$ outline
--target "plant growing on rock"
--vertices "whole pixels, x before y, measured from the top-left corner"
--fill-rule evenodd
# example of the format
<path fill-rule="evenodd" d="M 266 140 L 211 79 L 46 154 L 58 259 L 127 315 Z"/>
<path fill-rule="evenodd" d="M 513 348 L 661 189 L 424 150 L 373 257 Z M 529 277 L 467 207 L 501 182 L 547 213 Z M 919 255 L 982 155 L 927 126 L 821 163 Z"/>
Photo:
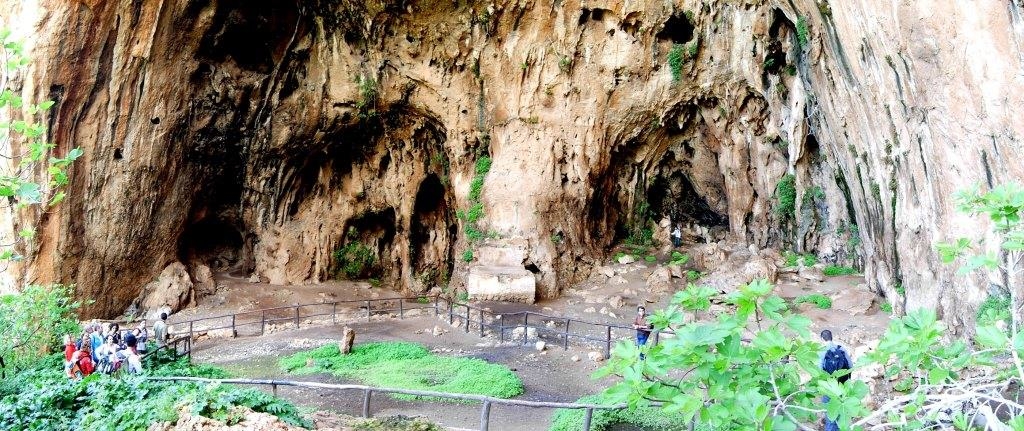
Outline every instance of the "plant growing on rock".
<path fill-rule="evenodd" d="M 808 46 L 809 42 L 809 29 L 806 17 L 802 16 L 799 16 L 796 25 L 797 39 L 799 48 L 803 49 Z"/>
<path fill-rule="evenodd" d="M 344 246 L 333 253 L 333 256 L 337 265 L 337 270 L 338 274 L 350 279 L 364 278 L 374 274 L 376 258 L 374 251 L 367 245 L 355 239 L 355 235 L 354 230 L 349 230 L 349 242 Z"/>
<path fill-rule="evenodd" d="M 806 303 L 811 303 L 816 305 L 820 309 L 831 309 L 832 305 L 831 299 L 827 296 L 820 294 L 816 293 L 797 297 L 794 302 L 797 304 Z"/>
<path fill-rule="evenodd" d="M 776 209 L 777 214 L 786 219 L 790 219 L 795 216 L 796 202 L 796 197 L 795 176 L 791 174 L 786 174 L 776 186 L 776 196 L 778 200 L 778 205 Z"/>
<path fill-rule="evenodd" d="M 10 213 L 13 237 L 8 237 L 7 233 L 0 231 L 0 264 L 6 269 L 7 261 L 21 259 L 35 234 L 32 220 L 24 218 L 38 216 L 40 212 L 61 202 L 66 197 L 63 189 L 68 183 L 67 168 L 84 153 L 78 148 L 71 149 L 63 158 L 51 156 L 51 152 L 57 145 L 46 141 L 47 131 L 45 120 L 37 121 L 35 117 L 43 115 L 54 106 L 53 100 L 36 103 L 24 99 L 11 84 L 18 75 L 31 61 L 21 42 L 13 38 L 10 29 L 0 29 L 0 90 L 0 110 L 4 114 L 0 123 L 0 199 L 6 203 L 3 211 Z M 40 179 L 38 173 L 45 173 L 45 177 Z"/>
<path fill-rule="evenodd" d="M 673 45 L 668 54 L 667 60 L 671 71 L 673 81 L 677 82 L 681 81 L 682 75 L 682 68 L 686 61 L 685 54 L 685 45 L 677 43 Z"/>
<path fill-rule="evenodd" d="M 824 268 L 823 272 L 827 276 L 837 276 L 857 274 L 857 269 L 850 267 L 838 266 L 834 265 L 829 265 Z"/>

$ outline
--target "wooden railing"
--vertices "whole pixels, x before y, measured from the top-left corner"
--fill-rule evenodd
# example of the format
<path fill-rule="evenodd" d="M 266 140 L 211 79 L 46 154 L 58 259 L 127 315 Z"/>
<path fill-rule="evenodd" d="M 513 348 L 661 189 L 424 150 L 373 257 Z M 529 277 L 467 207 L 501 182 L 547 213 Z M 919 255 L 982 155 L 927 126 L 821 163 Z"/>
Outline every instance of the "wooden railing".
<path fill-rule="evenodd" d="M 583 431 L 590 430 L 594 410 L 616 410 L 626 408 L 627 404 L 605 405 L 578 403 L 566 403 L 503 399 L 480 395 L 470 394 L 460 394 L 429 391 L 373 387 L 361 385 L 345 384 L 335 384 L 281 380 L 245 379 L 211 379 L 191 377 L 146 377 L 150 381 L 186 381 L 208 383 L 270 386 L 273 393 L 276 397 L 278 386 L 285 386 L 307 388 L 320 390 L 357 391 L 363 391 L 362 417 L 366 418 L 370 417 L 371 398 L 374 393 L 398 394 L 477 402 L 481 402 L 480 425 L 480 431 L 488 431 L 489 427 L 491 406 L 495 404 L 502 405 L 534 408 L 555 409 L 585 409 Z"/>

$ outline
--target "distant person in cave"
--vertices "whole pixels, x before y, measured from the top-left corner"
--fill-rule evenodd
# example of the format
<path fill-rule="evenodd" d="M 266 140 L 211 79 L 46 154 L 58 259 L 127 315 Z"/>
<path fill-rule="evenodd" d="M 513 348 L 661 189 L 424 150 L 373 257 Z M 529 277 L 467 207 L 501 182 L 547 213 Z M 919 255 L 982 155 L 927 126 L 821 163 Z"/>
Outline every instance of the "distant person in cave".
<path fill-rule="evenodd" d="M 0 379 L 6 379 L 6 366 L 4 362 L 4 360 L 2 356 L 0 356 Z"/>
<path fill-rule="evenodd" d="M 642 305 L 637 308 L 637 315 L 633 323 L 633 327 L 636 331 L 637 347 L 643 347 L 646 343 L 654 326 L 648 322 L 646 316 L 646 308 Z M 645 357 L 641 352 L 640 359 L 644 361 Z"/>
<path fill-rule="evenodd" d="M 821 337 L 827 344 L 825 349 L 820 355 L 819 364 L 822 370 L 831 375 L 833 375 L 842 371 L 851 369 L 852 365 L 852 361 L 849 355 L 841 345 L 834 343 L 831 331 L 826 329 L 821 332 Z M 826 413 L 824 420 L 824 431 L 840 431 L 836 422 L 828 418 Z M 849 380 L 850 375 L 847 373 L 837 377 L 837 381 L 842 384 Z M 827 396 L 823 396 L 822 401 L 827 404 L 831 399 Z"/>
<path fill-rule="evenodd" d="M 146 326 L 146 322 L 143 318 L 139 323 L 137 327 L 131 333 L 137 340 L 137 350 L 139 354 L 146 354 L 147 348 L 148 332 Z"/>
<path fill-rule="evenodd" d="M 671 237 L 672 241 L 674 247 L 678 248 L 682 245 L 681 236 L 681 229 L 677 224 L 674 229 L 671 233 Z"/>

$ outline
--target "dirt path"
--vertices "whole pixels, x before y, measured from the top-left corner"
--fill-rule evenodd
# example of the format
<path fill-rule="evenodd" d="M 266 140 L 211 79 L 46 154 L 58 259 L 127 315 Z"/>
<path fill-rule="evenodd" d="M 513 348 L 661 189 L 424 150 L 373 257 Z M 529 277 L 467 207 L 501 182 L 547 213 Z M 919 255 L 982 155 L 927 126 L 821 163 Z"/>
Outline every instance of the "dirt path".
<path fill-rule="evenodd" d="M 494 346 L 475 335 L 461 332 L 432 317 L 420 317 L 411 319 L 374 322 L 356 322 L 349 325 L 357 331 L 357 343 L 396 340 L 420 342 L 442 355 L 473 357 L 510 366 L 523 380 L 526 392 L 517 399 L 527 400 L 572 402 L 582 396 L 598 392 L 613 382 L 592 380 L 589 375 L 601 365 L 585 358 L 588 351 L 570 348 L 567 352 L 558 348 L 546 350 L 543 354 L 524 346 Z M 194 351 L 194 361 L 224 367 L 237 376 L 340 383 L 337 378 L 328 375 L 298 376 L 283 373 L 277 366 L 278 358 L 301 350 L 305 350 L 339 340 L 342 333 L 342 325 L 279 332 L 265 336 L 207 340 L 196 344 Z M 402 415 L 423 417 L 449 428 L 479 429 L 480 404 L 459 404 L 418 401 L 414 402 L 398 401 L 379 394 L 372 399 L 371 411 L 374 416 Z M 298 388 L 279 388 L 280 395 L 302 406 L 354 415 L 361 414 L 362 392 L 331 393 Z M 553 410 L 498 406 L 492 407 L 490 430 L 543 430 L 549 426 Z M 435 324 L 450 330 L 438 337 L 431 334 Z M 582 360 L 576 363 L 571 360 L 572 355 L 582 356 Z"/>

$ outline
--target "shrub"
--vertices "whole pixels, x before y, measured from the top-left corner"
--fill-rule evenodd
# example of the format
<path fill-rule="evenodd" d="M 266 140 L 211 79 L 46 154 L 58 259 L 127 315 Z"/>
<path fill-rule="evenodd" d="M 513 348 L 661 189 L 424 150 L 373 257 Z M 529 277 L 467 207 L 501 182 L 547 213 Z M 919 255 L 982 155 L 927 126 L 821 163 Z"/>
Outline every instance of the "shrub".
<path fill-rule="evenodd" d="M 830 309 L 832 306 L 832 302 L 830 298 L 824 295 L 815 293 L 817 294 L 811 294 L 798 297 L 794 302 L 797 304 L 804 303 L 812 303 L 816 305 L 819 309 Z"/>
<path fill-rule="evenodd" d="M 809 41 L 809 30 L 807 21 L 805 16 L 799 16 L 796 25 L 796 29 L 799 49 L 804 49 L 808 45 Z"/>
<path fill-rule="evenodd" d="M 697 271 L 692 270 L 688 270 L 687 272 L 686 270 L 686 277 L 688 282 L 693 282 L 697 280 L 704 275 L 704 273 Z"/>
<path fill-rule="evenodd" d="M 657 257 L 653 255 L 648 255 L 644 257 L 644 260 L 649 263 L 653 263 L 657 261 Z"/>
<path fill-rule="evenodd" d="M 475 174 L 480 176 L 485 175 L 491 170 L 492 160 L 489 156 L 485 156 L 480 158 L 476 161 L 475 168 Z"/>
<path fill-rule="evenodd" d="M 480 359 L 439 356 L 432 354 L 421 344 L 405 342 L 375 342 L 355 345 L 349 355 L 341 355 L 336 344 L 329 344 L 314 350 L 296 353 L 280 360 L 279 365 L 286 371 L 299 374 L 326 373 L 345 379 L 355 379 L 369 385 L 382 387 L 485 395 L 500 398 L 511 398 L 523 393 L 523 383 L 507 366 L 487 362 Z M 426 398 L 405 395 L 394 395 L 398 399 L 413 399 Z M 308 359 L 313 359 L 313 367 L 306 367 Z"/>
<path fill-rule="evenodd" d="M 81 303 L 72 299 L 73 293 L 72 286 L 56 285 L 29 285 L 19 293 L 0 295 L 0 334 L 4 334 L 0 339 L 0 356 L 7 360 L 7 365 L 15 368 L 35 362 L 52 349 L 60 345 L 60 337 L 64 334 L 78 334 L 80 330 L 75 314 Z"/>
<path fill-rule="evenodd" d="M 782 254 L 785 260 L 785 266 L 789 267 L 798 266 L 802 262 L 806 266 L 814 266 L 817 262 L 817 257 L 812 254 L 805 254 L 801 255 L 790 251 L 787 251 Z"/>
<path fill-rule="evenodd" d="M 338 266 L 338 272 L 346 278 L 351 279 L 362 278 L 371 275 L 374 271 L 374 266 L 376 257 L 372 249 L 368 246 L 358 241 L 351 241 L 340 249 L 334 252 L 334 258 Z"/>
<path fill-rule="evenodd" d="M 976 315 L 978 325 L 985 326 L 995 325 L 998 321 L 1009 321 L 1010 317 L 1010 299 L 1009 295 L 990 295 L 980 305 Z"/>
<path fill-rule="evenodd" d="M 781 179 L 776 188 L 776 196 L 778 200 L 778 205 L 776 209 L 777 213 L 785 218 L 789 218 L 794 217 L 795 213 L 796 196 L 795 181 L 795 176 L 791 174 L 787 174 Z"/>
<path fill-rule="evenodd" d="M 827 276 L 836 276 L 849 275 L 859 273 L 855 268 L 841 266 L 829 265 L 824 268 L 824 274 Z"/>
<path fill-rule="evenodd" d="M 465 262 L 472 262 L 474 258 L 474 253 L 472 249 L 467 249 L 463 252 L 462 256 L 462 260 Z"/>
<path fill-rule="evenodd" d="M 228 385 L 208 385 L 189 382 L 153 382 L 136 375 L 107 376 L 98 373 L 81 380 L 70 380 L 63 373 L 63 355 L 59 353 L 47 357 L 0 383 L 0 429 L 55 429 L 144 430 L 156 422 L 177 421 L 179 408 L 187 406 L 193 415 L 199 415 L 233 424 L 239 422 L 238 407 L 246 407 L 258 412 L 270 413 L 293 425 L 310 428 L 313 424 L 303 417 L 294 405 L 253 388 L 243 389 Z M 189 376 L 213 378 L 227 377 L 223 370 L 208 366 L 191 366 L 183 359 L 168 363 L 146 363 L 153 366 L 148 372 L 157 376 Z"/>
<path fill-rule="evenodd" d="M 690 260 L 690 256 L 676 251 L 671 252 L 671 259 L 669 263 L 671 265 L 684 265 Z"/>
<path fill-rule="evenodd" d="M 682 73 L 682 68 L 685 62 L 685 48 L 683 44 L 678 44 L 673 44 L 673 45 L 668 54 L 667 60 L 671 71 L 673 81 L 677 82 L 681 81 Z"/>
<path fill-rule="evenodd" d="M 890 303 L 887 302 L 880 305 L 881 312 L 882 311 L 891 314 L 892 312 L 892 307 Z"/>

